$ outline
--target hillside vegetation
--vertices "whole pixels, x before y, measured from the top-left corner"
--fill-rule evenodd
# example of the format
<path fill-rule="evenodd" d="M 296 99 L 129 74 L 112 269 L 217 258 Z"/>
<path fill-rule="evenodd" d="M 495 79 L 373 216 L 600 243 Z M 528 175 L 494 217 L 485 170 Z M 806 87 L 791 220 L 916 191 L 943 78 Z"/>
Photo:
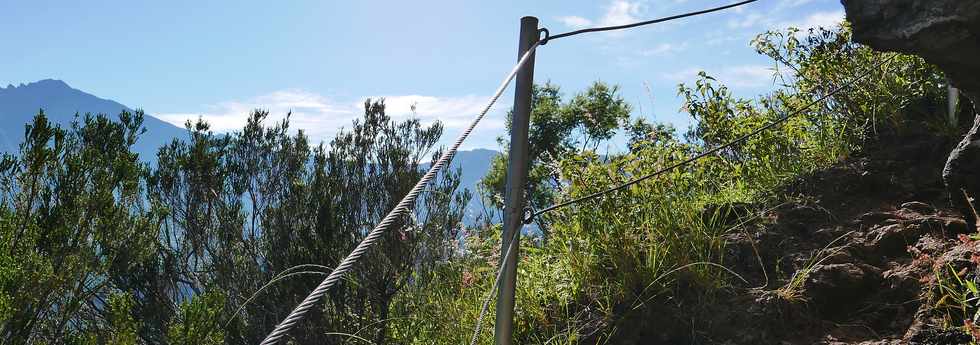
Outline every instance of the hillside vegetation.
<path fill-rule="evenodd" d="M 290 136 L 288 121 L 266 124 L 267 113 L 256 111 L 242 130 L 226 135 L 213 133 L 204 122 L 187 123 L 188 137 L 159 148 L 156 167 L 141 163 L 131 149 L 141 135 L 142 114 L 125 112 L 112 121 L 104 115 L 83 116 L 69 128 L 54 127 L 41 113 L 27 126 L 19 154 L 2 158 L 0 173 L 0 344 L 255 344 L 320 282 L 422 175 L 426 159 L 438 156 L 442 125 L 393 120 L 385 114 L 384 100 L 367 100 L 363 117 L 329 143 L 315 145 L 301 132 Z M 832 241 L 849 241 L 844 234 L 795 249 L 817 253 L 799 265 L 763 261 L 781 258 L 756 255 L 761 267 L 783 267 L 760 276 L 738 269 L 731 253 L 745 243 L 733 237 L 786 204 L 808 204 L 798 187 L 827 169 L 873 155 L 873 148 L 915 132 L 941 147 L 960 130 L 946 121 L 943 74 L 917 57 L 900 55 L 875 68 L 887 56 L 851 42 L 847 26 L 829 30 L 768 32 L 751 42 L 757 51 L 773 60 L 775 92 L 748 99 L 739 98 L 705 72 L 694 85 L 680 85 L 678 91 L 696 124 L 685 131 L 637 118 L 614 86 L 599 83 L 568 98 L 553 84 L 535 86 L 531 134 L 532 171 L 528 198 L 535 209 L 610 188 L 751 132 L 814 101 L 872 68 L 871 75 L 783 123 L 707 158 L 603 198 L 559 209 L 535 219 L 536 228 L 523 241 L 519 263 L 515 342 L 521 344 L 689 342 L 725 343 L 711 337 L 715 325 L 685 321 L 716 305 L 732 303 L 732 292 L 747 289 L 794 304 L 809 272 Z M 294 344 L 468 344 L 487 293 L 491 291 L 500 254 L 500 225 L 462 226 L 463 208 L 474 196 L 487 199 L 486 205 L 500 206 L 507 157 L 498 157 L 477 191 L 460 190 L 459 171 L 446 172 L 426 190 L 415 211 L 398 225 L 288 338 Z M 937 264 L 935 278 L 943 283 L 931 305 L 945 309 L 949 327 L 962 327 L 979 295 L 971 278 Z M 492 309 L 476 339 L 483 345 L 492 341 Z M 628 138 L 627 149 L 601 151 L 618 133 Z M 658 327 L 690 327 L 659 332 Z"/>

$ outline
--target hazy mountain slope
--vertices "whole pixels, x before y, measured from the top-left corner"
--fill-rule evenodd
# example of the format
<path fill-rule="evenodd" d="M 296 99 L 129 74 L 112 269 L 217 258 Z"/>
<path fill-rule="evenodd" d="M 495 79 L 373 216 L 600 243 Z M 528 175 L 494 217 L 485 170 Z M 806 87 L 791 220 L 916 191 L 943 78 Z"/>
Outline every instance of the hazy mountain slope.
<path fill-rule="evenodd" d="M 461 151 L 456 153 L 451 166 L 452 170 L 462 166 L 461 177 L 461 188 L 465 188 L 469 190 L 473 196 L 466 209 L 466 214 L 463 221 L 472 226 L 477 217 L 484 213 L 483 205 L 478 194 L 476 187 L 482 177 L 489 171 L 492 158 L 500 153 L 496 151 L 485 149 L 477 149 L 469 151 Z"/>
<path fill-rule="evenodd" d="M 87 113 L 97 114 L 102 113 L 114 118 L 123 110 L 132 110 L 117 102 L 101 98 L 73 88 L 61 80 L 47 79 L 17 86 L 0 87 L 0 147 L 0 151 L 15 152 L 23 138 L 25 125 L 42 109 L 51 121 L 63 126 L 69 126 L 76 114 L 83 115 Z M 176 137 L 184 135 L 184 129 L 150 116 L 145 116 L 144 125 L 147 130 L 137 143 L 134 148 L 145 161 L 154 161 L 156 149 Z"/>
<path fill-rule="evenodd" d="M 77 114 L 90 113 L 94 114 L 103 113 L 115 118 L 122 110 L 132 109 L 112 100 L 101 98 L 73 88 L 61 80 L 47 79 L 17 86 L 0 87 L 0 152 L 16 152 L 24 137 L 24 126 L 30 122 L 41 108 L 50 120 L 64 127 L 69 126 Z M 477 149 L 470 151 L 459 151 L 452 162 L 452 169 L 462 167 L 462 176 L 461 187 L 469 189 L 475 195 L 467 206 L 465 222 L 471 225 L 484 210 L 477 194 L 476 185 L 489 169 L 491 160 L 498 152 L 485 149 Z M 147 131 L 140 138 L 134 148 L 146 162 L 154 162 L 157 149 L 177 137 L 186 136 L 185 130 L 147 114 L 143 123 Z"/>

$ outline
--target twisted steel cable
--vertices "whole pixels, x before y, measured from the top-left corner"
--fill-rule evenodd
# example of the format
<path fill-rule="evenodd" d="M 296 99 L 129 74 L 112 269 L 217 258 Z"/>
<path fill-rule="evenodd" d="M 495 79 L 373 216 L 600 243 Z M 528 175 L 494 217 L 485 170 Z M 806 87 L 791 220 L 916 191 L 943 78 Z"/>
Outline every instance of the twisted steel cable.
<path fill-rule="evenodd" d="M 514 67 L 498 88 L 487 105 L 456 140 L 449 150 L 444 153 L 430 168 L 411 190 L 331 273 L 262 341 L 261 345 L 274 345 L 286 335 L 325 294 L 338 281 L 353 268 L 353 266 L 393 223 L 400 216 L 410 211 L 421 191 L 452 158 L 460 146 L 499 98 L 520 69 L 534 53 L 537 47 L 553 40 L 589 32 L 617 30 L 658 23 L 718 11 L 751 3 L 758 0 L 745 0 L 737 3 L 699 11 L 625 25 L 584 29 L 551 36 L 546 29 L 540 29 L 546 36 L 531 46 Z M 566 205 L 562 204 L 531 214 L 525 222 L 540 214 Z M 487 306 L 485 301 L 477 327 L 477 334 Z M 509 246 L 505 256 L 510 254 Z M 573 203 L 585 200 L 574 200 Z"/>
<path fill-rule="evenodd" d="M 701 15 L 744 5 L 758 1 L 759 0 L 745 0 L 739 2 L 717 7 L 691 12 L 665 17 L 656 19 L 633 23 L 621 25 L 601 27 L 587 28 L 564 33 L 558 34 L 544 38 L 541 43 L 543 45 L 550 41 L 585 33 L 618 30 L 654 24 L 683 18 Z"/>
<path fill-rule="evenodd" d="M 460 146 L 470 134 L 502 94 L 521 68 L 531 58 L 540 42 L 531 46 L 520 59 L 498 88 L 485 107 L 463 132 L 459 136 L 453 144 L 430 168 L 409 192 L 357 246 L 283 321 L 279 323 L 271 333 L 262 341 L 260 345 L 273 345 L 278 343 L 289 331 L 293 329 L 325 294 L 334 285 L 347 273 L 348 273 L 372 245 L 376 243 L 390 226 L 401 216 L 411 210 L 418 196 L 426 185 L 430 182 L 443 167 L 449 163 Z"/>
<path fill-rule="evenodd" d="M 518 238 L 518 234 L 522 231 L 523 227 L 514 231 L 506 250 L 498 267 L 493 284 L 484 299 L 479 316 L 474 327 L 474 331 L 471 338 L 470 345 L 476 345 L 480 331 L 491 301 L 495 292 L 499 289 L 500 281 L 502 277 L 504 264 L 511 255 L 514 244 Z"/>

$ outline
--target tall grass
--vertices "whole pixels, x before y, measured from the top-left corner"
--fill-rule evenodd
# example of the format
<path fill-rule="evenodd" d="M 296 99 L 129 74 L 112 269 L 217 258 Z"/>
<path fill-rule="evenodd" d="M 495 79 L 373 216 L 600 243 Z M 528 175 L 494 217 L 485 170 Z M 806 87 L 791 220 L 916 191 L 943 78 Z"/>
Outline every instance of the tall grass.
<path fill-rule="evenodd" d="M 831 98 L 810 111 L 730 149 L 609 196 L 558 210 L 542 217 L 542 224 L 548 227 L 549 238 L 534 245 L 525 240 L 520 256 L 515 326 L 517 343 L 569 344 L 615 342 L 635 327 L 653 327 L 631 316 L 638 300 L 647 308 L 656 308 L 656 302 L 696 297 L 704 304 L 736 278 L 725 268 L 725 233 L 733 228 L 730 215 L 717 213 L 727 205 L 755 205 L 759 210 L 780 200 L 770 192 L 792 179 L 843 160 L 883 128 L 895 129 L 904 109 L 915 100 L 932 100 L 942 93 L 937 71 L 917 58 L 904 56 L 894 59 L 889 71 L 878 71 L 851 91 Z M 739 99 L 706 73 L 692 87 L 680 86 L 679 91 L 696 123 L 682 138 L 678 135 L 638 145 L 633 151 L 603 161 L 590 152 L 564 158 L 560 163 L 562 185 L 555 193 L 558 202 L 600 191 L 653 171 L 751 131 L 812 100 L 873 65 L 882 55 L 850 42 L 847 26 L 832 31 L 820 30 L 802 34 L 795 31 L 764 33 L 754 43 L 759 52 L 771 57 L 779 68 L 774 79 L 782 81 L 772 93 L 753 99 Z M 499 254 L 497 228 L 472 231 L 465 258 L 445 264 L 427 284 L 418 285 L 397 304 L 411 305 L 418 319 L 393 321 L 399 337 L 409 344 L 457 344 L 466 342 L 478 314 L 482 295 L 491 288 Z M 484 327 L 480 343 L 491 342 L 492 327 Z M 797 279 L 783 277 L 791 287 Z"/>

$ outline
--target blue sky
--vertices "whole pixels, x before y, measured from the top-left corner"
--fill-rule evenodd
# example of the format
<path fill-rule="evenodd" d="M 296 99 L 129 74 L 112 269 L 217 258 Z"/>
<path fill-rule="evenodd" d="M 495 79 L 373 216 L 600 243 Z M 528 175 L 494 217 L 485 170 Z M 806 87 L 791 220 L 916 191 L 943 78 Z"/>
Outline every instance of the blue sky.
<path fill-rule="evenodd" d="M 390 113 L 399 118 L 411 116 L 410 104 L 417 103 L 417 116 L 428 122 L 439 118 L 447 125 L 447 137 L 452 137 L 482 106 L 515 61 L 520 16 L 536 15 L 553 34 L 588 26 L 618 24 L 722 5 L 729 1 L 687 0 L 518 1 L 185 1 L 0 1 L 0 84 L 20 84 L 47 78 L 62 79 L 75 88 L 137 108 L 176 124 L 202 115 L 217 130 L 239 129 L 251 108 L 266 108 L 279 118 L 292 109 L 292 125 L 324 141 L 360 114 L 360 105 L 366 97 L 387 97 Z M 556 82 L 569 97 L 597 79 L 621 86 L 623 96 L 634 105 L 634 115 L 672 123 L 683 129 L 690 123 L 675 92 L 677 83 L 692 81 L 700 69 L 709 72 L 746 97 L 771 89 L 771 62 L 755 54 L 748 42 L 761 31 L 792 26 L 803 28 L 832 25 L 843 18 L 843 9 L 837 0 L 763 0 L 738 9 L 622 32 L 584 35 L 552 42 L 538 51 L 534 80 Z M 504 112 L 513 97 L 511 90 L 466 146 L 496 148 L 495 138 L 504 133 Z"/>

